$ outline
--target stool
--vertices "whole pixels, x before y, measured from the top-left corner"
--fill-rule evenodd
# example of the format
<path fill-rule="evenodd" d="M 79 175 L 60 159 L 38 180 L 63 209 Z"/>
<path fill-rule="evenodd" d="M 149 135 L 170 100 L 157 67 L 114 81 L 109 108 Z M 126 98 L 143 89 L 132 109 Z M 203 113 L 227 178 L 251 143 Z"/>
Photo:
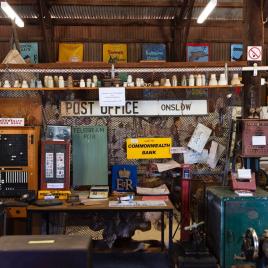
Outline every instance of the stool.
<path fill-rule="evenodd" d="M 27 236 L 6 236 L 0 237 L 0 266 L 7 268 L 46 268 L 50 267 L 57 268 L 91 268 L 92 266 L 92 249 L 91 251 L 92 243 L 91 238 L 79 236 L 53 235 L 32 235 Z"/>

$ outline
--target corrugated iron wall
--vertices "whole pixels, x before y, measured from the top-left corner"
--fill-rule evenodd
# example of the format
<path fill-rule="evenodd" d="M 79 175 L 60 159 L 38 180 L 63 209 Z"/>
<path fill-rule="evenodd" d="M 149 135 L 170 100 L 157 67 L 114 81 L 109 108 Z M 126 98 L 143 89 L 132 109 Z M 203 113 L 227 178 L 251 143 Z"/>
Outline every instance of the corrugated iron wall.
<path fill-rule="evenodd" d="M 168 26 L 159 27 L 153 26 L 54 26 L 54 34 L 55 60 L 57 60 L 59 42 L 80 42 L 84 43 L 84 61 L 102 61 L 102 43 L 128 43 L 128 62 L 135 62 L 141 60 L 142 48 L 142 43 L 146 42 L 159 43 L 165 43 L 167 46 L 167 55 L 169 55 L 169 50 L 172 40 L 172 29 Z M 228 24 L 224 27 L 219 26 L 215 27 L 194 26 L 190 29 L 189 38 L 189 42 L 208 42 L 210 46 L 210 60 L 215 60 L 226 61 L 230 59 L 230 47 L 231 43 L 242 43 L 243 31 L 242 22 L 233 23 L 232 27 Z M 41 63 L 44 59 L 43 48 L 44 44 L 43 40 L 41 27 L 38 25 L 31 25 L 22 29 L 18 29 L 18 35 L 21 42 L 29 41 L 38 42 L 39 46 L 39 59 Z M 9 43 L 12 33 L 11 26 L 3 25 L 0 28 L 0 61 L 2 61 L 9 50 L 10 45 Z M 264 62 L 268 64 L 267 53 L 267 47 L 264 50 Z M 268 42 L 268 30 L 266 27 L 265 33 L 266 45 Z"/>

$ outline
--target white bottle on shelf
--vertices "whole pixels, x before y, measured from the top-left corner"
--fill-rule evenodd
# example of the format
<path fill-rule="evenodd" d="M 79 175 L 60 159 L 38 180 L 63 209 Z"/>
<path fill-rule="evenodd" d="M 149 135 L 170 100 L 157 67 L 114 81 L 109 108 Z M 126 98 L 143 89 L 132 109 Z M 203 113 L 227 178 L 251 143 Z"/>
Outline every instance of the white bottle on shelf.
<path fill-rule="evenodd" d="M 42 81 L 41 80 L 37 80 L 36 82 L 37 84 L 37 88 L 42 88 L 43 86 L 42 85 Z"/>
<path fill-rule="evenodd" d="M 211 77 L 209 82 L 209 86 L 217 86 L 218 84 L 216 77 L 216 74 L 211 74 Z"/>
<path fill-rule="evenodd" d="M 202 86 L 206 86 L 207 82 L 206 84 L 206 75 L 204 74 L 201 75 L 202 82 Z"/>
<path fill-rule="evenodd" d="M 92 80 L 90 79 L 92 78 L 88 78 L 86 81 L 86 87 L 91 87 Z"/>
<path fill-rule="evenodd" d="M 187 86 L 187 82 L 186 75 L 183 75 L 182 78 L 181 82 L 181 86 Z"/>
<path fill-rule="evenodd" d="M 64 80 L 63 76 L 59 76 L 58 85 L 59 88 L 64 88 Z"/>
<path fill-rule="evenodd" d="M 240 80 L 238 74 L 239 73 L 234 73 L 231 81 L 231 85 L 241 85 Z"/>
<path fill-rule="evenodd" d="M 128 75 L 127 79 L 127 83 L 128 85 L 132 83 L 133 82 L 132 75 Z"/>
<path fill-rule="evenodd" d="M 172 77 L 172 86 L 175 87 L 178 85 L 177 77 L 178 76 L 174 75 Z"/>
<path fill-rule="evenodd" d="M 3 86 L 5 88 L 10 88 L 11 86 L 9 80 L 5 80 Z"/>
<path fill-rule="evenodd" d="M 201 74 L 198 74 L 196 77 L 196 86 L 202 86 L 202 79 Z"/>
<path fill-rule="evenodd" d="M 36 80 L 35 79 L 31 79 L 30 82 L 30 88 L 35 88 L 36 86 Z"/>
<path fill-rule="evenodd" d="M 165 85 L 163 86 L 170 87 L 171 86 L 170 79 L 166 79 L 165 81 Z"/>
<path fill-rule="evenodd" d="M 190 74 L 189 79 L 189 86 L 194 86 L 195 85 L 195 81 L 194 76 L 193 74 Z"/>
<path fill-rule="evenodd" d="M 48 87 L 48 76 L 44 76 L 44 87 Z"/>
<path fill-rule="evenodd" d="M 15 80 L 13 87 L 15 88 L 19 88 L 20 86 L 19 80 Z"/>
<path fill-rule="evenodd" d="M 141 78 L 136 78 L 136 87 L 141 87 Z M 132 82 L 128 82 L 128 85 L 131 86 Z"/>
<path fill-rule="evenodd" d="M 22 86 L 20 87 L 24 88 L 28 88 L 29 87 L 27 81 L 25 80 L 22 81 Z"/>
<path fill-rule="evenodd" d="M 80 82 L 79 86 L 81 87 L 79 88 L 84 88 L 85 87 L 85 83 L 84 79 L 81 79 Z"/>
<path fill-rule="evenodd" d="M 96 86 L 97 86 L 98 80 L 98 79 L 97 75 L 93 75 L 93 79 L 92 79 L 95 85 Z"/>
<path fill-rule="evenodd" d="M 218 85 L 227 85 L 228 83 L 225 76 L 225 73 L 221 73 L 220 75 L 220 79 L 219 80 Z"/>
<path fill-rule="evenodd" d="M 53 77 L 51 76 L 49 76 L 47 80 L 47 87 L 50 88 L 54 88 L 54 84 Z"/>

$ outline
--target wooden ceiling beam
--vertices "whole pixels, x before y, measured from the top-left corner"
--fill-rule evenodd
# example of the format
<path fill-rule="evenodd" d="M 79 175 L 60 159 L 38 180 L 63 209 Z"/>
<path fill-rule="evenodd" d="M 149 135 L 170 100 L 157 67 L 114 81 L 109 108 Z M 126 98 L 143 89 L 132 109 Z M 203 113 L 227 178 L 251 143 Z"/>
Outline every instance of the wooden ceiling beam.
<path fill-rule="evenodd" d="M 243 8 L 243 4 L 242 3 L 232 2 L 220 2 L 218 3 L 217 4 L 217 8 Z M 201 3 L 197 3 L 193 6 L 196 7 L 205 7 L 206 5 Z"/>
<path fill-rule="evenodd" d="M 55 5 L 77 5 L 100 6 L 137 6 L 146 7 L 144 6 L 153 7 L 178 7 L 183 6 L 184 2 L 183 0 L 155 0 L 151 1 L 145 0 L 103 0 L 102 1 L 98 0 L 48 0 L 48 6 Z M 217 7 L 222 8 L 243 8 L 243 3 L 239 3 L 230 1 L 222 2 L 217 4 Z M 9 0 L 9 5 L 38 5 L 37 0 Z M 206 5 L 203 3 L 196 3 L 193 7 L 203 7 Z"/>
<path fill-rule="evenodd" d="M 80 26 L 78 25 L 87 26 L 140 26 L 167 26 L 171 26 L 171 20 L 132 20 L 124 19 L 126 20 L 118 19 L 113 20 L 103 19 L 76 19 L 78 20 L 72 19 L 51 19 L 53 25 L 67 25 Z"/>
<path fill-rule="evenodd" d="M 117 20 L 85 19 L 51 19 L 52 25 L 72 25 L 77 26 L 81 25 L 86 26 L 115 26 L 119 25 L 124 26 L 133 26 L 137 25 L 150 26 L 172 26 L 172 20 Z M 208 20 L 202 25 L 196 23 L 196 20 L 191 20 L 191 27 L 221 27 L 228 28 L 239 27 L 243 25 L 243 21 L 238 21 L 216 20 Z M 36 25 L 40 24 L 40 19 L 27 19 L 23 18 L 26 25 Z M 11 25 L 10 19 L 6 18 L 0 18 L 0 25 Z M 265 24 L 268 25 L 268 23 Z"/>
<path fill-rule="evenodd" d="M 156 0 L 152 1 L 140 0 L 131 1 L 133 0 L 101 0 L 103 1 L 95 0 L 50 0 L 48 1 L 49 5 L 78 5 L 99 6 L 140 6 L 145 7 L 143 6 L 154 7 L 172 7 L 183 6 L 184 2 L 183 0 L 178 1 L 174 0 Z M 217 4 L 217 7 L 224 8 L 243 8 L 243 4 L 241 3 L 234 2 L 230 1 L 225 1 L 227 2 L 222 2 Z M 201 3 L 197 3 L 193 6 L 198 7 L 203 7 L 207 4 Z"/>
<path fill-rule="evenodd" d="M 40 24 L 40 21 L 37 19 L 26 19 L 24 18 L 23 20 L 26 26 L 27 25 L 36 25 Z M 11 20 L 8 18 L 0 18 L 0 25 L 11 25 Z"/>
<path fill-rule="evenodd" d="M 8 2 L 11 6 L 14 5 L 37 5 L 37 0 L 8 0 Z"/>
<path fill-rule="evenodd" d="M 101 6 L 142 6 L 163 7 L 172 7 L 177 5 L 177 1 L 175 0 L 152 0 L 154 1 L 138 0 L 133 1 L 131 0 L 101 0 L 103 1 L 95 0 L 50 0 L 48 1 L 50 5 L 80 5 Z"/>

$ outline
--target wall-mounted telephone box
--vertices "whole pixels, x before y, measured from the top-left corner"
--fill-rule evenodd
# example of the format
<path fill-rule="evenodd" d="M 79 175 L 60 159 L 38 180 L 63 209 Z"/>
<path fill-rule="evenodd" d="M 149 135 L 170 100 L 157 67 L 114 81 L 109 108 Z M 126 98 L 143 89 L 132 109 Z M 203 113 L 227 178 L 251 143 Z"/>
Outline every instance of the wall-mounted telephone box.
<path fill-rule="evenodd" d="M 41 148 L 41 190 L 70 190 L 70 141 L 63 141 L 43 140 Z"/>

